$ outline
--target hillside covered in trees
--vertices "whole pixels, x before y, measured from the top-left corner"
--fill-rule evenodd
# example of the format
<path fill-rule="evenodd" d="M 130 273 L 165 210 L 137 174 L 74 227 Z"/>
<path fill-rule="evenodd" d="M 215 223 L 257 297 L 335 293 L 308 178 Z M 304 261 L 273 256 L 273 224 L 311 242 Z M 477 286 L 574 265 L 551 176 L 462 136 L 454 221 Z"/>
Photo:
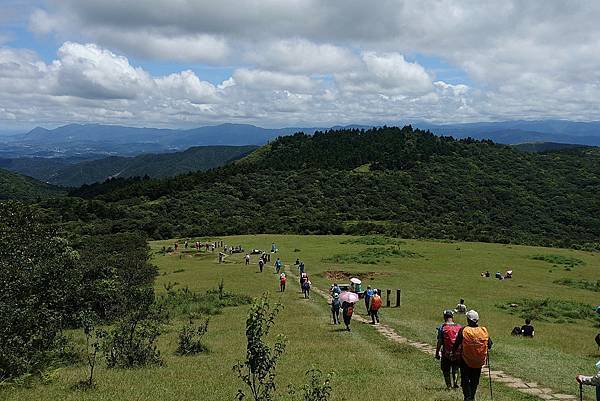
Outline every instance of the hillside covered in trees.
<path fill-rule="evenodd" d="M 66 229 L 95 234 L 141 229 L 153 238 L 170 238 L 176 236 L 236 234 L 265 232 L 330 233 L 356 233 L 381 232 L 404 237 L 419 237 L 598 248 L 600 235 L 600 154 L 596 148 L 572 149 L 556 152 L 528 153 L 487 141 L 441 137 L 408 126 L 403 128 L 380 128 L 368 130 L 340 130 L 282 137 L 235 163 L 206 172 L 192 173 L 168 179 L 114 179 L 102 184 L 87 185 L 71 192 L 71 198 L 47 200 L 42 205 L 61 214 Z"/>
<path fill-rule="evenodd" d="M 0 200 L 10 199 L 21 200 L 33 200 L 46 197 L 63 195 L 66 191 L 58 187 L 41 182 L 33 178 L 4 170 L 0 168 Z"/>

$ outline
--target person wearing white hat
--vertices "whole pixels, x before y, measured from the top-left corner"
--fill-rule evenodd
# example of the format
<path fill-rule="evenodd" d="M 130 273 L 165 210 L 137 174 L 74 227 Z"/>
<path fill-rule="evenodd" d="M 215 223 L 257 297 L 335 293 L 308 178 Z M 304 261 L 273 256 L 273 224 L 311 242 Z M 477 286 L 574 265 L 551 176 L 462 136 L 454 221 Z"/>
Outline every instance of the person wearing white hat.
<path fill-rule="evenodd" d="M 479 384 L 482 368 L 487 362 L 488 351 L 492 348 L 492 341 L 489 336 L 487 328 L 478 326 L 479 318 L 479 314 L 474 310 L 469 310 L 466 314 L 467 322 L 467 326 L 460 329 L 453 347 L 453 357 L 461 348 L 461 363 L 460 367 L 461 377 L 461 385 L 465 401 L 471 401 L 475 400 L 476 391 Z"/>

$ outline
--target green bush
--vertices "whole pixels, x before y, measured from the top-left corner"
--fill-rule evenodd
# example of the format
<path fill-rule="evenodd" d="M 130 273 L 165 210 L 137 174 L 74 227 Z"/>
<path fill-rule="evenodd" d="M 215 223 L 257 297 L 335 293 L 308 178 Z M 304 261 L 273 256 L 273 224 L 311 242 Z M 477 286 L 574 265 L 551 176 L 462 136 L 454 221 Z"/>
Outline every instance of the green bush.
<path fill-rule="evenodd" d="M 556 254 L 539 254 L 531 256 L 531 259 L 536 260 L 544 261 L 551 264 L 558 265 L 563 265 L 569 268 L 586 264 L 582 260 L 572 257 L 568 257 Z"/>
<path fill-rule="evenodd" d="M 547 299 L 525 299 L 518 301 L 495 305 L 499 308 L 511 314 L 519 316 L 524 319 L 554 322 L 555 323 L 574 323 L 577 321 L 597 321 L 598 317 L 591 305 L 582 303 L 569 301 L 546 298 Z"/>
<path fill-rule="evenodd" d="M 583 279 L 578 280 L 570 279 L 561 279 L 554 281 L 554 283 L 575 288 L 596 292 L 600 292 L 600 280 L 592 281 L 587 280 Z"/>
<path fill-rule="evenodd" d="M 323 262 L 342 264 L 352 263 L 363 264 L 370 264 L 389 263 L 388 257 L 396 257 L 411 258 L 422 257 L 422 255 L 408 250 L 402 249 L 396 245 L 391 247 L 373 247 L 356 253 L 344 254 L 337 254 L 327 258 L 322 259 Z"/>
<path fill-rule="evenodd" d="M 361 236 L 363 237 L 349 239 L 341 242 L 341 244 L 352 244 L 373 245 L 396 245 L 403 244 L 403 241 L 385 236 L 377 235 L 370 235 L 368 236 Z"/>
<path fill-rule="evenodd" d="M 205 318 L 199 325 L 195 325 L 192 319 L 180 329 L 178 336 L 178 346 L 176 354 L 181 355 L 192 355 L 206 351 L 207 349 L 202 340 L 208 330 L 209 318 Z"/>
<path fill-rule="evenodd" d="M 163 310 L 155 305 L 142 307 L 137 311 L 131 313 L 116 323 L 114 327 L 103 335 L 104 339 L 102 345 L 102 349 L 108 368 L 130 368 L 162 363 L 157 344 L 158 337 L 162 334 L 162 324 L 166 321 L 166 316 Z"/>
<path fill-rule="evenodd" d="M 252 298 L 246 295 L 236 294 L 225 291 L 221 283 L 217 288 L 209 290 L 204 294 L 192 291 L 188 287 L 176 289 L 174 284 L 170 283 L 165 286 L 166 294 L 160 297 L 159 302 L 164 305 L 167 310 L 175 315 L 189 315 L 193 316 L 206 315 L 213 315 L 220 314 L 223 308 L 245 305 L 251 303 Z"/>

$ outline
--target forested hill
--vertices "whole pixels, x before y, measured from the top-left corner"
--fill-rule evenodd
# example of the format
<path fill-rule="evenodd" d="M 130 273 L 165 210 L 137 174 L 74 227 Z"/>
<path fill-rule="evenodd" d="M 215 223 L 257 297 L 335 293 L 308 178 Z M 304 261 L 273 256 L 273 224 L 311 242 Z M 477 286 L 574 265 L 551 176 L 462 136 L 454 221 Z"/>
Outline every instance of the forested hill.
<path fill-rule="evenodd" d="M 155 178 L 169 177 L 196 171 L 201 171 L 217 167 L 244 156 L 256 149 L 258 146 L 203 146 L 201 147 L 193 147 L 181 152 L 158 154 L 145 154 L 134 157 L 123 157 L 116 156 L 83 162 L 63 167 L 47 180 L 51 183 L 64 186 L 75 187 L 96 182 L 102 182 L 111 177 L 142 177 L 147 176 Z"/>
<path fill-rule="evenodd" d="M 401 129 L 385 127 L 366 131 L 352 130 L 331 131 L 310 136 L 301 134 L 280 138 L 237 162 L 211 171 L 158 180 L 135 180 L 115 179 L 106 183 L 82 187 L 71 194 L 88 200 L 74 198 L 49 202 L 47 206 L 59 208 L 65 219 L 85 221 L 84 227 L 73 223 L 73 227 L 92 232 L 122 231 L 140 227 L 155 238 L 198 235 L 215 235 L 268 232 L 331 233 L 383 232 L 404 237 L 422 237 L 598 248 L 600 233 L 600 155 L 596 149 L 572 149 L 564 152 L 528 153 L 487 141 L 456 140 L 413 129 L 409 126 Z"/>
<path fill-rule="evenodd" d="M 64 189 L 43 183 L 32 178 L 0 169 L 0 200 L 12 199 L 23 200 L 33 200 L 37 198 L 44 198 L 50 196 L 55 196 L 64 195 L 66 191 Z"/>

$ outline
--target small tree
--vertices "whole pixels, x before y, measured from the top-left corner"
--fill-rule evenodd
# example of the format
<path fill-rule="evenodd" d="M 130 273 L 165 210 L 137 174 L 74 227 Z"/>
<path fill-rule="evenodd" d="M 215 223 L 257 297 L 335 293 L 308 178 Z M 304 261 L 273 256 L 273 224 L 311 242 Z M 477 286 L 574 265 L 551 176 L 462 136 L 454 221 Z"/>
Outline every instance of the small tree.
<path fill-rule="evenodd" d="M 208 330 L 209 318 L 205 318 L 198 326 L 195 326 L 193 320 L 190 319 L 189 323 L 184 325 L 179 332 L 178 345 L 176 353 L 179 355 L 192 355 L 206 351 L 207 347 L 203 344 L 202 339 Z"/>
<path fill-rule="evenodd" d="M 246 323 L 247 350 L 245 362 L 236 364 L 233 369 L 237 372 L 238 377 L 249 387 L 253 401 L 271 401 L 276 387 L 275 381 L 276 373 L 276 366 L 285 349 L 285 339 L 282 335 L 278 336 L 272 348 L 265 341 L 277 315 L 282 308 L 282 304 L 270 305 L 267 294 L 255 300 L 252 304 Z M 247 396 L 241 388 L 237 395 L 238 400 L 242 400 Z"/>
<path fill-rule="evenodd" d="M 87 379 L 80 382 L 78 386 L 83 389 L 95 388 L 94 373 L 98 354 L 101 348 L 101 339 L 105 336 L 105 332 L 96 328 L 96 315 L 91 311 L 86 311 L 81 313 L 80 318 L 80 322 L 82 326 L 85 337 L 85 357 L 87 364 L 88 372 Z"/>
<path fill-rule="evenodd" d="M 318 369 L 313 368 L 305 373 L 309 376 L 309 380 L 308 384 L 303 385 L 302 389 L 304 401 L 329 401 L 332 389 L 331 385 L 332 373 L 325 375 Z"/>

